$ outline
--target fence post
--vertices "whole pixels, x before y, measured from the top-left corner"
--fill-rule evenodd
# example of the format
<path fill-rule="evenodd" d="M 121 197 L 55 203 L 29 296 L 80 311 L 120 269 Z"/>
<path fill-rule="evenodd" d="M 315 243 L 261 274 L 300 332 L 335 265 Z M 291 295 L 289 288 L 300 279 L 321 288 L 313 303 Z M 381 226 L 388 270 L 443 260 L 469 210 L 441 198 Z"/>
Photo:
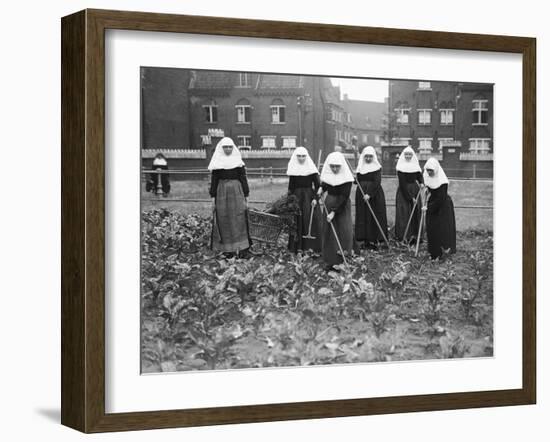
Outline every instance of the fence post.
<path fill-rule="evenodd" d="M 260 167 L 260 176 L 262 183 L 264 180 L 264 167 L 262 167 L 264 166 Z"/>
<path fill-rule="evenodd" d="M 162 181 L 162 176 L 161 169 L 157 169 L 157 182 L 156 195 L 161 195 L 163 194 Z"/>
<path fill-rule="evenodd" d="M 476 165 L 474 162 L 473 167 L 473 179 L 476 179 Z"/>
<path fill-rule="evenodd" d="M 270 181 L 271 185 L 273 182 L 273 166 L 271 166 L 269 167 L 270 171 L 269 173 L 270 177 Z"/>

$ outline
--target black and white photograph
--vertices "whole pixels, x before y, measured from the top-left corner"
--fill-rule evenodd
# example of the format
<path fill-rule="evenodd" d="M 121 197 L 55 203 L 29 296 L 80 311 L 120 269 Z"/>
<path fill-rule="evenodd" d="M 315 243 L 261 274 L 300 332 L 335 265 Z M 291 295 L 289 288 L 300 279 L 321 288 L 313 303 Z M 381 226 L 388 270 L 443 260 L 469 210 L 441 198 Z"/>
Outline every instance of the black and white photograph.
<path fill-rule="evenodd" d="M 496 148 L 493 133 L 493 84 L 412 79 L 357 78 L 143 66 L 140 74 L 141 232 L 141 374 L 151 373 L 395 362 L 463 358 L 493 357 L 493 162 Z"/>
<path fill-rule="evenodd" d="M 541 374 L 550 371 L 550 297 L 550 244 L 547 159 L 550 155 L 550 85 L 550 27 L 543 3 L 528 0 L 516 5 L 465 0 L 455 4 L 431 0 L 382 2 L 210 1 L 25 0 L 3 4 L 2 143 L 5 154 L 2 235 L 3 348 L 1 441 L 107 442 L 172 441 L 228 442 L 341 441 L 360 439 L 407 442 L 548 441 L 550 385 Z"/>

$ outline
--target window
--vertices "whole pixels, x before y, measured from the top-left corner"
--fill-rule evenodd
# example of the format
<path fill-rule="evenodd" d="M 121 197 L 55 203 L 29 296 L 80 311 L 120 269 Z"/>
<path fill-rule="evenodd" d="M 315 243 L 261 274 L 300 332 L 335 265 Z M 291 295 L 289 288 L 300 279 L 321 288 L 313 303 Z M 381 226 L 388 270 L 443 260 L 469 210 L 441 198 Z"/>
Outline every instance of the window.
<path fill-rule="evenodd" d="M 251 107 L 247 99 L 242 99 L 237 103 L 236 107 L 237 115 L 237 123 L 245 124 L 251 122 Z"/>
<path fill-rule="evenodd" d="M 352 123 L 352 117 L 350 113 L 346 113 L 347 124 L 348 123 Z"/>
<path fill-rule="evenodd" d="M 450 142 L 454 141 L 453 138 L 440 138 L 438 139 L 439 147 L 439 152 L 442 152 L 443 145 L 448 142 Z"/>
<path fill-rule="evenodd" d="M 395 108 L 396 116 L 396 120 L 397 124 L 408 125 L 409 123 L 409 119 L 410 109 L 408 108 L 397 108 L 396 110 Z"/>
<path fill-rule="evenodd" d="M 265 148 L 272 149 L 276 148 L 276 137 L 274 136 L 262 136 L 262 146 L 260 147 Z"/>
<path fill-rule="evenodd" d="M 419 153 L 422 154 L 428 154 L 432 152 L 432 138 L 419 138 Z"/>
<path fill-rule="evenodd" d="M 469 149 L 470 153 L 479 154 L 485 154 L 489 153 L 490 148 L 489 143 L 490 145 L 490 139 L 488 138 L 472 138 L 470 139 L 469 140 L 470 144 Z"/>
<path fill-rule="evenodd" d="M 418 90 L 431 90 L 431 82 L 419 81 L 418 84 Z"/>
<path fill-rule="evenodd" d="M 271 124 L 284 124 L 286 120 L 285 119 L 285 106 L 282 100 L 277 99 L 273 101 L 270 107 L 271 111 Z"/>
<path fill-rule="evenodd" d="M 250 149 L 251 147 L 251 136 L 247 135 L 243 135 L 241 136 L 237 136 L 237 140 L 239 149 L 245 148 L 246 149 Z"/>
<path fill-rule="evenodd" d="M 208 123 L 217 123 L 218 119 L 217 105 L 213 100 L 210 104 L 202 106 L 205 111 L 205 121 Z"/>
<path fill-rule="evenodd" d="M 361 137 L 361 142 L 364 143 L 368 143 L 368 134 L 362 134 Z"/>
<path fill-rule="evenodd" d="M 331 119 L 334 121 L 342 122 L 342 112 L 339 111 L 335 109 L 332 109 L 331 112 Z"/>
<path fill-rule="evenodd" d="M 453 125 L 454 123 L 454 109 L 440 109 L 440 124 L 443 125 Z"/>
<path fill-rule="evenodd" d="M 335 129 L 335 141 L 337 142 L 342 139 L 342 131 L 338 129 Z"/>
<path fill-rule="evenodd" d="M 239 73 L 239 87 L 250 87 L 250 74 L 246 73 Z"/>
<path fill-rule="evenodd" d="M 294 136 L 283 136 L 283 143 L 282 147 L 285 148 L 295 148 L 296 146 L 296 137 Z"/>
<path fill-rule="evenodd" d="M 472 107 L 473 121 L 473 125 L 488 125 L 488 100 L 482 99 L 472 100 L 473 109 Z"/>
<path fill-rule="evenodd" d="M 418 111 L 418 124 L 423 125 L 430 125 L 431 123 L 431 109 L 421 109 L 419 110 Z"/>
<path fill-rule="evenodd" d="M 380 142 L 380 135 L 376 134 L 374 136 L 374 140 L 375 144 L 379 144 Z"/>

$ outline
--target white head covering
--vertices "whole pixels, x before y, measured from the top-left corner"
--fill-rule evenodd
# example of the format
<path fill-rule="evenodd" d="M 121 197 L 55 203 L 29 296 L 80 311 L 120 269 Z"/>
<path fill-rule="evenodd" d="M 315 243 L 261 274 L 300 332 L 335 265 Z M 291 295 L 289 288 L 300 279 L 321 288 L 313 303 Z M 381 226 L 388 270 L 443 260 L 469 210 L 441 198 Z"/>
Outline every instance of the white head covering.
<path fill-rule="evenodd" d="M 216 146 L 215 150 L 208 167 L 210 171 L 218 169 L 231 169 L 244 166 L 244 163 L 242 159 L 241 154 L 232 139 L 228 137 L 225 137 L 220 140 Z M 226 155 L 222 147 L 228 145 L 234 146 L 230 155 Z"/>
<path fill-rule="evenodd" d="M 288 163 L 287 171 L 287 175 L 292 176 L 307 176 L 313 174 L 319 174 L 318 170 L 310 156 L 306 148 L 302 147 L 297 147 L 294 151 Z M 299 155 L 306 155 L 306 159 L 304 164 L 300 164 L 297 157 Z"/>
<path fill-rule="evenodd" d="M 332 152 L 327 157 L 323 165 L 321 176 L 321 181 L 332 186 L 337 186 L 349 182 L 353 182 L 354 178 L 345 158 L 341 152 Z M 329 165 L 341 165 L 340 170 L 338 174 L 334 174 Z"/>
<path fill-rule="evenodd" d="M 436 158 L 430 157 L 424 166 L 424 171 L 423 176 L 425 185 L 431 189 L 438 189 L 441 185 L 450 183 L 444 171 Z M 431 178 L 427 172 L 427 169 L 434 169 L 434 176 Z"/>
<path fill-rule="evenodd" d="M 356 172 L 360 174 L 365 174 L 379 170 L 382 168 L 377 158 L 376 150 L 371 146 L 366 146 L 363 150 L 360 155 Z M 369 164 L 365 162 L 365 155 L 372 155 L 373 159 Z"/>
<path fill-rule="evenodd" d="M 396 166 L 396 170 L 400 172 L 411 173 L 418 172 L 422 172 L 418 159 L 414 151 L 411 146 L 407 146 L 401 153 Z M 407 152 L 411 152 L 412 156 L 411 160 L 407 161 L 404 154 Z"/>
<path fill-rule="evenodd" d="M 155 158 L 153 161 L 153 165 L 156 166 L 166 166 L 167 164 L 167 162 L 165 158 L 161 157 L 155 157 Z"/>

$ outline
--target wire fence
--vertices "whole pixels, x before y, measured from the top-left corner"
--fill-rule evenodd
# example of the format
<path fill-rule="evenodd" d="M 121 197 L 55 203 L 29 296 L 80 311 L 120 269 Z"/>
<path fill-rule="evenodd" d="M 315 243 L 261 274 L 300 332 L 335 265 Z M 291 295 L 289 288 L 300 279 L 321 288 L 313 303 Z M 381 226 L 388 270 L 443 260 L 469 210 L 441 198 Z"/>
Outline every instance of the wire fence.
<path fill-rule="evenodd" d="M 181 174 L 197 174 L 204 175 L 204 179 L 209 177 L 209 171 L 202 169 L 174 170 L 147 170 L 145 169 L 141 171 L 144 175 L 157 173 L 159 179 L 157 180 L 158 192 L 148 193 L 142 199 L 142 201 L 151 202 L 163 202 L 198 203 L 211 204 L 211 198 L 168 197 L 162 193 L 160 174 Z M 277 178 L 287 177 L 286 173 L 286 169 L 268 167 L 266 168 L 255 168 L 247 169 L 247 175 L 251 177 L 257 177 L 272 181 Z M 494 205 L 473 205 L 455 204 L 454 209 L 471 210 L 492 210 Z M 465 181 L 492 182 L 492 179 L 454 178 L 450 178 L 450 181 L 455 182 Z M 249 203 L 255 205 L 263 205 L 271 203 L 272 201 L 257 200 L 249 199 Z M 387 199 L 386 204 L 390 206 L 395 204 L 395 200 Z M 384 178 L 395 178 L 395 175 L 383 175 Z M 354 206 L 354 200 L 352 197 L 352 203 Z"/>
<path fill-rule="evenodd" d="M 186 175 L 194 177 L 201 177 L 205 179 L 209 177 L 210 173 L 207 169 L 198 168 L 194 169 L 160 170 L 142 169 L 142 175 L 157 173 L 158 174 L 166 174 L 178 176 L 180 179 Z M 247 176 L 269 179 L 287 177 L 286 172 L 286 168 L 267 167 L 249 168 L 247 166 L 246 171 Z M 473 180 L 478 181 L 484 181 L 493 182 L 492 177 L 488 176 L 479 176 L 482 175 L 488 175 L 491 171 L 483 169 L 477 171 L 477 176 L 462 176 L 464 169 L 458 169 L 446 168 L 445 171 L 448 177 L 454 181 L 469 181 Z M 383 174 L 382 178 L 395 178 L 395 173 L 393 174 Z"/>

